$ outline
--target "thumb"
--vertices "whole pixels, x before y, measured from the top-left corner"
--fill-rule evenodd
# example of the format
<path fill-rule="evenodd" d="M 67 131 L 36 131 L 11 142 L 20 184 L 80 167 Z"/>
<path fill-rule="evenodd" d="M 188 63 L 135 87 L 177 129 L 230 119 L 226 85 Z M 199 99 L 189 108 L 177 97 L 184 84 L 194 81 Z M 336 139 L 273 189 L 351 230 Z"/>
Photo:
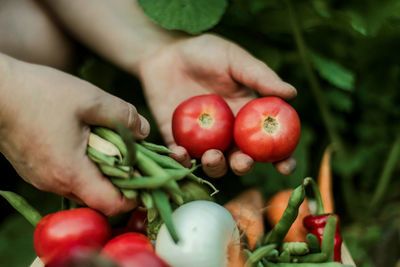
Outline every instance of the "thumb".
<path fill-rule="evenodd" d="M 149 134 L 150 126 L 147 120 L 137 112 L 136 108 L 131 104 L 119 98 L 98 89 L 100 94 L 101 95 L 97 97 L 88 104 L 88 108 L 84 109 L 80 115 L 84 122 L 90 125 L 102 126 L 115 129 L 115 121 L 116 121 L 124 125 L 131 130 L 134 135 L 137 139 L 144 139 Z"/>
<path fill-rule="evenodd" d="M 279 76 L 263 62 L 257 59 L 243 49 L 235 45 L 230 49 L 229 64 L 232 78 L 236 81 L 247 87 L 256 91 L 264 96 L 277 96 L 286 100 L 290 100 L 296 97 L 297 93 L 296 89 L 291 85 L 281 80 Z"/>

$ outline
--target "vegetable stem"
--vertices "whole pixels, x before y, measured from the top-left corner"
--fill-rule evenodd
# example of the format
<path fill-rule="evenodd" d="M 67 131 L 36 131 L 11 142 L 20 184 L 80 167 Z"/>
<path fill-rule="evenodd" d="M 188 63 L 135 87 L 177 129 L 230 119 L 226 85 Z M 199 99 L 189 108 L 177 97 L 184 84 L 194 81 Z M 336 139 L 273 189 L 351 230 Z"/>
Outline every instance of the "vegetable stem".
<path fill-rule="evenodd" d="M 342 141 L 339 136 L 333 123 L 333 117 L 328 107 L 329 106 L 324 94 L 321 89 L 320 85 L 316 76 L 313 70 L 310 59 L 307 46 L 304 40 L 300 27 L 299 28 L 300 23 L 296 15 L 296 13 L 293 7 L 291 0 L 286 0 L 287 6 L 288 6 L 289 16 L 290 23 L 293 31 L 295 41 L 300 54 L 307 77 L 311 86 L 312 92 L 316 101 L 317 106 L 321 113 L 324 125 L 332 142 L 340 149 L 342 149 L 343 145 Z"/>
<path fill-rule="evenodd" d="M 376 189 L 372 198 L 371 205 L 371 212 L 374 212 L 375 210 L 382 201 L 386 190 L 390 182 L 392 174 L 396 167 L 400 157 L 400 134 L 398 134 L 393 144 L 379 179 Z"/>

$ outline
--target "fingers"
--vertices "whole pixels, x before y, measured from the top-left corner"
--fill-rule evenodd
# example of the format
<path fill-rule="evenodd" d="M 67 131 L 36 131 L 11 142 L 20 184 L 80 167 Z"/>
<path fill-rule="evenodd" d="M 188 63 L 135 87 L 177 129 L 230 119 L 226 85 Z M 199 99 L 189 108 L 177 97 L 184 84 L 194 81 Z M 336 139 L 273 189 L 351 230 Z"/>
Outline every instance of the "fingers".
<path fill-rule="evenodd" d="M 258 92 L 264 96 L 278 96 L 288 101 L 296 97 L 297 93 L 296 89 L 291 85 L 281 80 L 279 76 L 263 62 L 257 59 L 243 49 L 233 44 L 230 49 L 229 60 L 231 74 L 234 80 L 244 85 L 245 86 Z"/>
<path fill-rule="evenodd" d="M 254 161 L 251 157 L 246 154 L 245 154 L 236 148 L 230 152 L 229 159 L 229 163 L 232 170 L 236 175 L 241 176 L 245 175 L 249 173 L 253 170 L 254 166 Z"/>
<path fill-rule="evenodd" d="M 210 177 L 214 178 L 218 178 L 226 174 L 227 170 L 227 166 L 225 158 L 222 152 L 218 150 L 214 149 L 210 149 L 203 154 L 201 160 L 203 171 Z"/>
<path fill-rule="evenodd" d="M 136 108 L 131 104 L 117 97 L 111 95 L 107 93 L 101 92 L 101 95 L 95 99 L 88 109 L 86 109 L 82 112 L 81 116 L 85 123 L 92 125 L 108 127 L 108 128 L 115 129 L 115 123 L 116 121 L 124 125 L 129 128 L 137 139 L 144 139 L 149 134 L 150 126 L 147 120 L 137 112 Z"/>
<path fill-rule="evenodd" d="M 187 168 L 190 168 L 192 164 L 191 163 L 191 158 L 187 151 L 184 147 L 173 144 L 174 145 L 170 145 L 169 148 L 173 153 L 168 155 L 171 157 Z"/>
<path fill-rule="evenodd" d="M 296 160 L 293 155 L 292 156 L 284 160 L 277 162 L 274 163 L 274 167 L 275 167 L 277 171 L 284 175 L 288 175 L 294 172 L 296 168 L 297 162 L 296 164 Z"/>
<path fill-rule="evenodd" d="M 88 158 L 84 158 L 79 172 L 77 173 L 78 177 L 73 180 L 72 193 L 90 207 L 100 211 L 107 216 L 112 216 L 121 213 L 128 212 L 137 206 L 136 200 L 130 200 L 122 196 L 117 188 L 114 187 L 100 172 L 93 163 L 92 164 Z"/>

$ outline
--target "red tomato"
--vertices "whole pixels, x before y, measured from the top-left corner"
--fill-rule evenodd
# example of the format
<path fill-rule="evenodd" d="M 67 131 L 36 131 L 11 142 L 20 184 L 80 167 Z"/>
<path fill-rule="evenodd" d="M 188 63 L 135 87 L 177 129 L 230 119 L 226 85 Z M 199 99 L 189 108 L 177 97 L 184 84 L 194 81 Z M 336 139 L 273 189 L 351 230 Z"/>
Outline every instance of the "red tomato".
<path fill-rule="evenodd" d="M 115 256 L 114 256 L 113 260 L 121 267 L 168 267 L 169 265 L 167 264 L 153 252 L 149 251 L 145 249 L 140 249 L 129 252 L 121 253 L 120 253 Z"/>
<path fill-rule="evenodd" d="M 126 226 L 127 229 L 132 232 L 138 232 L 143 234 L 147 234 L 146 228 L 147 226 L 147 212 L 145 209 L 137 208 L 132 214 Z"/>
<path fill-rule="evenodd" d="M 132 251 L 138 249 L 147 249 L 150 251 L 154 251 L 153 246 L 150 240 L 144 235 L 139 233 L 132 232 L 130 233 L 125 233 L 116 237 L 112 239 L 106 243 L 102 250 L 102 254 L 107 255 L 113 255 L 120 252 L 125 250 Z"/>
<path fill-rule="evenodd" d="M 234 138 L 237 145 L 242 151 L 250 156 L 255 160 L 261 162 L 275 162 L 289 157 L 295 149 L 300 139 L 300 121 L 296 111 L 288 104 L 279 97 L 263 97 L 251 101 L 244 106 L 237 114 L 234 125 Z"/>
<path fill-rule="evenodd" d="M 190 98 L 181 103 L 174 111 L 172 121 L 172 127 L 174 138 L 177 144 L 186 148 L 189 154 L 194 158 L 200 158 L 204 152 L 210 149 L 216 149 L 224 151 L 230 146 L 232 139 L 232 133 L 234 116 L 231 110 L 224 100 L 219 96 L 215 94 L 201 95 Z"/>
<path fill-rule="evenodd" d="M 107 257 L 113 260 L 117 263 L 123 267 L 147 266 L 151 266 L 158 267 L 167 266 L 154 252 L 153 246 L 149 239 L 145 235 L 138 233 L 126 233 L 112 239 L 106 244 L 102 250 L 102 254 Z"/>
<path fill-rule="evenodd" d="M 62 211 L 48 215 L 42 218 L 37 225 L 34 232 L 34 248 L 39 258 L 46 264 L 48 264 L 63 260 L 78 251 L 90 251 L 100 249 L 107 241 L 111 235 L 111 228 L 105 216 L 96 211 L 89 208 L 79 208 L 77 209 Z"/>

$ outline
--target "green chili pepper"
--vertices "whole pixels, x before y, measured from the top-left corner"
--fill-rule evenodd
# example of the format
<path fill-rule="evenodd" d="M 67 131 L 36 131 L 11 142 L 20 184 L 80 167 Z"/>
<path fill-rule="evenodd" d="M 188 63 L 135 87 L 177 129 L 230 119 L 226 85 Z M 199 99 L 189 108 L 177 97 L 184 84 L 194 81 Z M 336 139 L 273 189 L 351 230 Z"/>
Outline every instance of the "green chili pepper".
<path fill-rule="evenodd" d="M 303 263 L 317 263 L 324 262 L 327 260 L 327 256 L 326 253 L 321 252 L 319 253 L 312 253 L 307 255 L 301 256 L 299 256 L 295 257 L 296 261 L 296 262 Z"/>
<path fill-rule="evenodd" d="M 334 259 L 334 244 L 335 234 L 336 230 L 337 220 L 336 216 L 332 215 L 329 215 L 325 226 L 322 238 L 321 247 L 321 251 L 327 255 L 328 261 L 333 261 Z"/>
<path fill-rule="evenodd" d="M 13 192 L 9 191 L 4 191 L 0 190 L 0 195 L 6 199 L 11 206 L 12 206 L 24 217 L 34 226 L 36 226 L 39 221 L 40 221 L 42 217 L 39 212 L 35 209 L 21 196 Z"/>
<path fill-rule="evenodd" d="M 158 153 L 165 154 L 173 154 L 173 152 L 171 150 L 164 146 L 151 143 L 145 141 L 141 141 L 140 144 L 144 147 L 151 151 Z"/>
<path fill-rule="evenodd" d="M 245 267 L 251 267 L 256 266 L 257 263 L 265 256 L 274 249 L 276 248 L 276 245 L 274 244 L 270 244 L 256 249 L 252 254 L 247 260 L 245 264 Z"/>
<path fill-rule="evenodd" d="M 306 242 L 284 242 L 282 245 L 282 250 L 286 250 L 292 255 L 304 255 L 308 253 L 309 252 L 309 248 Z"/>
<path fill-rule="evenodd" d="M 264 240 L 264 244 L 269 244 L 273 243 L 277 244 L 281 244 L 288 231 L 293 223 L 297 217 L 299 208 L 304 200 L 305 196 L 305 187 L 309 182 L 309 178 L 305 178 L 302 185 L 295 188 L 291 195 L 289 199 L 288 204 L 281 218 L 274 227 L 269 233 Z"/>
<path fill-rule="evenodd" d="M 320 252 L 321 250 L 319 242 L 317 237 L 313 234 L 309 233 L 306 237 L 306 241 L 310 250 L 311 254 L 312 253 Z"/>

